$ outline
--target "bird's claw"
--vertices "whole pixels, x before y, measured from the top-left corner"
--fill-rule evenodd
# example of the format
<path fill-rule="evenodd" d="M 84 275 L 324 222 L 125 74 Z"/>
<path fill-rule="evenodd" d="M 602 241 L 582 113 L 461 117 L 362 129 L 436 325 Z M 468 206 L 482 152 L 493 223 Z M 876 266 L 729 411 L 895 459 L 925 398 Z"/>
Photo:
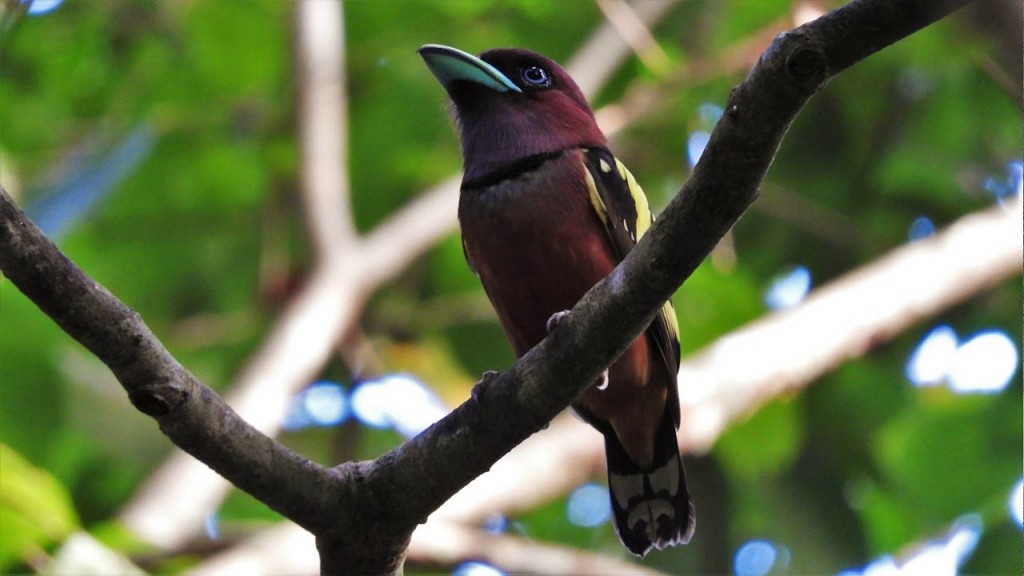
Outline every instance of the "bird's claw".
<path fill-rule="evenodd" d="M 496 371 L 485 371 L 481 376 L 481 378 L 473 387 L 471 391 L 471 398 L 478 403 L 481 401 L 488 385 L 500 375 L 500 372 Z"/>
<path fill-rule="evenodd" d="M 562 310 L 551 315 L 546 322 L 546 329 L 549 335 L 554 331 L 561 322 L 570 312 L 569 310 Z M 594 384 L 598 390 L 603 390 L 607 389 L 609 382 L 608 370 L 605 370 Z"/>
<path fill-rule="evenodd" d="M 546 322 L 546 329 L 549 335 L 551 334 L 561 321 L 569 314 L 569 310 L 564 310 L 552 314 Z"/>

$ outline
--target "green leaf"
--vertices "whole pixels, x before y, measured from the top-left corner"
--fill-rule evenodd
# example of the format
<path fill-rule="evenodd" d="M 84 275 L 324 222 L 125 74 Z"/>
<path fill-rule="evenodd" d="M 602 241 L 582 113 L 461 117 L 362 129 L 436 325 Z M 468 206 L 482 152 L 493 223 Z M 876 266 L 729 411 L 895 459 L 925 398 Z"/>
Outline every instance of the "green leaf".
<path fill-rule="evenodd" d="M 760 409 L 747 420 L 732 427 L 721 437 L 715 447 L 715 452 L 731 473 L 745 480 L 754 480 L 758 478 L 776 475 L 785 470 L 797 455 L 801 445 L 803 433 L 798 402 L 787 399 L 772 401 Z"/>
<path fill-rule="evenodd" d="M 921 408 L 909 411 L 886 427 L 880 435 L 876 451 L 877 458 L 885 476 L 891 483 L 888 489 L 912 506 L 923 519 L 935 526 L 950 521 L 961 514 L 984 509 L 992 498 L 1005 498 L 1006 490 L 1020 474 L 1020 439 L 1021 417 L 1018 404 L 1016 415 L 1009 413 L 997 399 L 957 396 L 943 389 L 929 390 L 929 403 Z M 1015 445 L 1018 458 L 1006 458 Z"/>
<path fill-rule="evenodd" d="M 65 487 L 46 471 L 36 467 L 18 453 L 5 444 L 0 444 L 0 570 L 50 544 L 63 538 L 78 527 L 78 520 L 70 497 Z"/>

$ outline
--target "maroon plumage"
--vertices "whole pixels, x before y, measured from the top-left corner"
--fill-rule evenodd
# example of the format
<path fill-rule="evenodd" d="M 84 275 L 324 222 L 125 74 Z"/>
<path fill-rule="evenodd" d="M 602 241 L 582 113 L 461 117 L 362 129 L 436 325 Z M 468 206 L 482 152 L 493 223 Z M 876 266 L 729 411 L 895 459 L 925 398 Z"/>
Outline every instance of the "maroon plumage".
<path fill-rule="evenodd" d="M 429 45 L 419 51 L 448 92 L 455 107 L 465 165 L 458 211 L 466 258 L 479 276 L 517 355 L 521 356 L 547 336 L 547 321 L 556 313 L 571 309 L 587 290 L 611 272 L 644 230 L 638 223 L 649 216 L 642 193 L 611 153 L 578 86 L 561 67 L 549 59 L 522 49 L 487 50 L 478 58 L 448 47 Z M 573 410 L 605 436 L 611 502 L 617 531 L 624 544 L 636 554 L 688 541 L 693 531 L 693 511 L 685 484 L 675 433 L 680 418 L 676 381 L 679 358 L 674 319 L 662 313 L 609 369 L 607 384 L 589 387 L 573 405 Z"/>

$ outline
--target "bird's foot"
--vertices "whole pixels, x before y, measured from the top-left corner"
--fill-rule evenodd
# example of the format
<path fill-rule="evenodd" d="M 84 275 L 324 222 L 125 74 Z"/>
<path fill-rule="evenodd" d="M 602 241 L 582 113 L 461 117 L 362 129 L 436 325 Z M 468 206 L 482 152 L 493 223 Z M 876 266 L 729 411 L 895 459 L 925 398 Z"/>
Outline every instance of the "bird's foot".
<path fill-rule="evenodd" d="M 471 391 L 471 397 L 475 402 L 480 403 L 482 400 L 488 386 L 492 382 L 501 374 L 497 371 L 485 371 L 482 375 L 480 380 L 474 385 Z"/>
<path fill-rule="evenodd" d="M 550 316 L 546 323 L 546 330 L 550 335 L 560 323 L 570 312 L 569 309 L 554 313 Z M 598 390 L 604 390 L 608 388 L 609 379 L 608 370 L 605 370 L 594 384 Z"/>
<path fill-rule="evenodd" d="M 546 329 L 549 335 L 551 334 L 562 320 L 570 313 L 569 310 L 564 310 L 552 314 L 546 322 Z"/>

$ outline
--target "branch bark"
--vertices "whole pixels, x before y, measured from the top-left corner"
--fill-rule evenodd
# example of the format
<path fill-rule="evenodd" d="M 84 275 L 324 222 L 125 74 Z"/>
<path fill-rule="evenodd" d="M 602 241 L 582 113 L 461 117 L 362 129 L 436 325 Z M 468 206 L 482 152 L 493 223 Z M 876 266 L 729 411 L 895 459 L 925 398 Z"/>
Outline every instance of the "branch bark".
<path fill-rule="evenodd" d="M 173 358 L 138 315 L 72 263 L 14 203 L 6 191 L 0 188 L 0 269 L 11 282 L 72 337 L 103 361 L 123 386 L 134 407 L 155 419 L 162 430 L 174 443 L 250 494 L 309 529 L 315 527 L 329 496 L 322 490 L 331 480 L 329 472 L 257 431 Z"/>
<path fill-rule="evenodd" d="M 552 334 L 498 377 L 479 383 L 472 398 L 422 434 L 372 462 L 347 463 L 330 470 L 312 464 L 255 430 L 173 360 L 135 314 L 79 270 L 17 208 L 5 192 L 0 193 L 0 270 L 69 334 L 109 365 L 138 409 L 153 417 L 173 441 L 241 487 L 316 535 L 322 573 L 399 573 L 412 531 L 437 507 L 521 441 L 545 426 L 643 331 L 658 308 L 689 275 L 755 199 L 761 181 L 788 126 L 805 103 L 832 75 L 966 4 L 967 0 L 859 0 L 777 38 L 744 83 L 736 87 L 701 159 L 689 180 L 641 242 L 612 274 L 589 292 Z"/>

